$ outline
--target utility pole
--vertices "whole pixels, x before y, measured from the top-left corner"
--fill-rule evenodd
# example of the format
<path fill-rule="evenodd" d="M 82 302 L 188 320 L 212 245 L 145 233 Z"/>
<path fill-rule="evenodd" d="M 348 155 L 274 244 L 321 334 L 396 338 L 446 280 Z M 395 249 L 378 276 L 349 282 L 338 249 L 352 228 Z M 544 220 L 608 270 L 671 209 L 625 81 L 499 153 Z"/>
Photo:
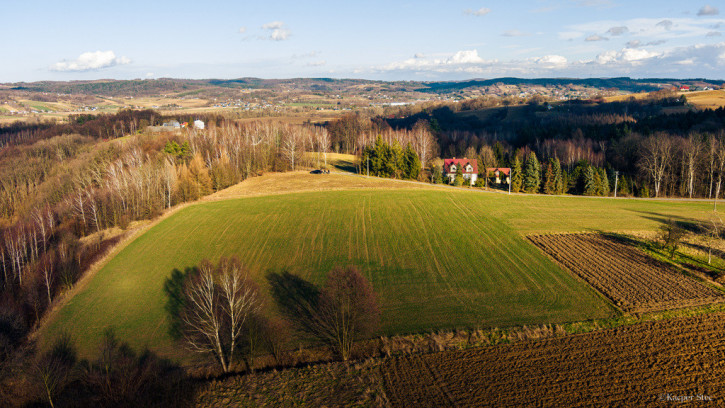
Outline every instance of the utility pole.
<path fill-rule="evenodd" d="M 615 180 L 614 195 L 615 199 L 617 197 L 617 193 L 618 177 L 619 171 L 615 171 Z"/>
<path fill-rule="evenodd" d="M 512 176 L 513 178 L 512 170 L 509 170 L 508 185 L 508 193 L 510 196 L 511 192 L 511 186 Z"/>
<path fill-rule="evenodd" d="M 369 177 L 369 157 L 367 157 L 367 177 Z"/>

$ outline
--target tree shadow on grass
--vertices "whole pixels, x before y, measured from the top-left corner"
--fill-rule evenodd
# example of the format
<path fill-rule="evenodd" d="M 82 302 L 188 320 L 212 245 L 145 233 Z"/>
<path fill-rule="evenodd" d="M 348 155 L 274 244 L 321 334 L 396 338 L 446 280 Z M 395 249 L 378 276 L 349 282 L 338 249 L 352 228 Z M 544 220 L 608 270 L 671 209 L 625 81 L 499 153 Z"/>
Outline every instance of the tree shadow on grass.
<path fill-rule="evenodd" d="M 640 214 L 641 217 L 648 220 L 656 222 L 661 225 L 667 225 L 671 221 L 681 228 L 689 232 L 696 233 L 701 231 L 698 220 L 675 215 L 657 213 L 649 211 L 631 210 L 632 212 Z"/>
<path fill-rule="evenodd" d="M 183 272 L 176 268 L 172 271 L 171 275 L 164 283 L 164 292 L 167 296 L 167 301 L 165 306 L 169 319 L 169 333 L 176 341 L 182 337 L 182 332 L 183 322 L 181 318 L 181 312 L 185 304 L 184 300 L 183 287 L 186 277 L 197 272 L 197 267 L 186 267 Z"/>
<path fill-rule="evenodd" d="M 270 293 L 281 314 L 296 326 L 298 330 L 304 333 L 314 332 L 316 320 L 316 311 L 318 306 L 320 295 L 320 290 L 312 283 L 302 278 L 287 271 L 283 270 L 278 272 L 274 271 L 268 271 L 266 278 L 270 286 Z"/>

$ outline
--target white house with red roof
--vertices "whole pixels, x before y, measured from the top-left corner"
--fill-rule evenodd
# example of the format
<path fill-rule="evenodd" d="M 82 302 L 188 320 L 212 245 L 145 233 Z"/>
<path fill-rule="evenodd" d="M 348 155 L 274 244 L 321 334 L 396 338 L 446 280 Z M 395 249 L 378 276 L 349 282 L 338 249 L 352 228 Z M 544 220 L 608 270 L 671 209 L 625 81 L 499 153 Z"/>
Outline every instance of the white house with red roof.
<path fill-rule="evenodd" d="M 492 174 L 495 178 L 495 183 L 500 184 L 505 178 L 505 183 L 508 184 L 510 183 L 510 178 L 511 168 L 487 168 L 487 174 Z"/>
<path fill-rule="evenodd" d="M 444 159 L 444 164 L 443 169 L 444 175 L 448 178 L 450 183 L 454 182 L 457 171 L 460 169 L 464 179 L 470 182 L 470 185 L 474 185 L 478 177 L 477 160 L 464 158 L 460 159 L 453 158 L 451 159 Z"/>

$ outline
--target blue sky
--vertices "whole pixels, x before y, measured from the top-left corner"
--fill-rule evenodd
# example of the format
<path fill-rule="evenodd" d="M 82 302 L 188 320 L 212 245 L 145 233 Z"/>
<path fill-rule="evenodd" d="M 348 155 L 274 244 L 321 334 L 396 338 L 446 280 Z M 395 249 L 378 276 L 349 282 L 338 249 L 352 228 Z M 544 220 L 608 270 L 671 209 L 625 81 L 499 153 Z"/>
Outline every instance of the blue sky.
<path fill-rule="evenodd" d="M 621 76 L 725 79 L 725 1 L 684 2 L 680 1 L 559 0 L 501 1 L 302 1 L 131 1 L 122 2 L 76 1 L 65 2 L 28 0 L 21 2 L 2 1 L 0 82 L 112 78 L 121 79 L 170 77 L 181 78 L 234 78 L 251 76 L 265 78 L 316 77 L 362 78 L 392 80 L 453 80 L 507 76 L 528 77 L 608 77 Z"/>

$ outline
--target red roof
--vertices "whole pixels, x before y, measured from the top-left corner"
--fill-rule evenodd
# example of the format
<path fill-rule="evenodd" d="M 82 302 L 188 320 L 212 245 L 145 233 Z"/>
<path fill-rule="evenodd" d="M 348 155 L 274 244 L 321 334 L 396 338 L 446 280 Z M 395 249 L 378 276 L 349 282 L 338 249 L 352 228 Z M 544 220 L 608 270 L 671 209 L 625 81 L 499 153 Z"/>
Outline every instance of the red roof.
<path fill-rule="evenodd" d="M 511 169 L 509 168 L 487 168 L 487 172 L 489 173 L 493 173 L 497 170 L 507 176 L 510 176 Z"/>
<path fill-rule="evenodd" d="M 450 173 L 449 168 L 452 163 L 458 166 L 462 166 L 461 169 L 463 174 L 478 174 L 477 164 L 477 160 L 473 159 L 469 159 L 465 158 L 461 159 L 451 158 L 453 159 L 444 159 L 444 173 Z M 467 164 L 471 164 L 472 168 L 472 172 L 465 172 L 465 168 Z"/>

